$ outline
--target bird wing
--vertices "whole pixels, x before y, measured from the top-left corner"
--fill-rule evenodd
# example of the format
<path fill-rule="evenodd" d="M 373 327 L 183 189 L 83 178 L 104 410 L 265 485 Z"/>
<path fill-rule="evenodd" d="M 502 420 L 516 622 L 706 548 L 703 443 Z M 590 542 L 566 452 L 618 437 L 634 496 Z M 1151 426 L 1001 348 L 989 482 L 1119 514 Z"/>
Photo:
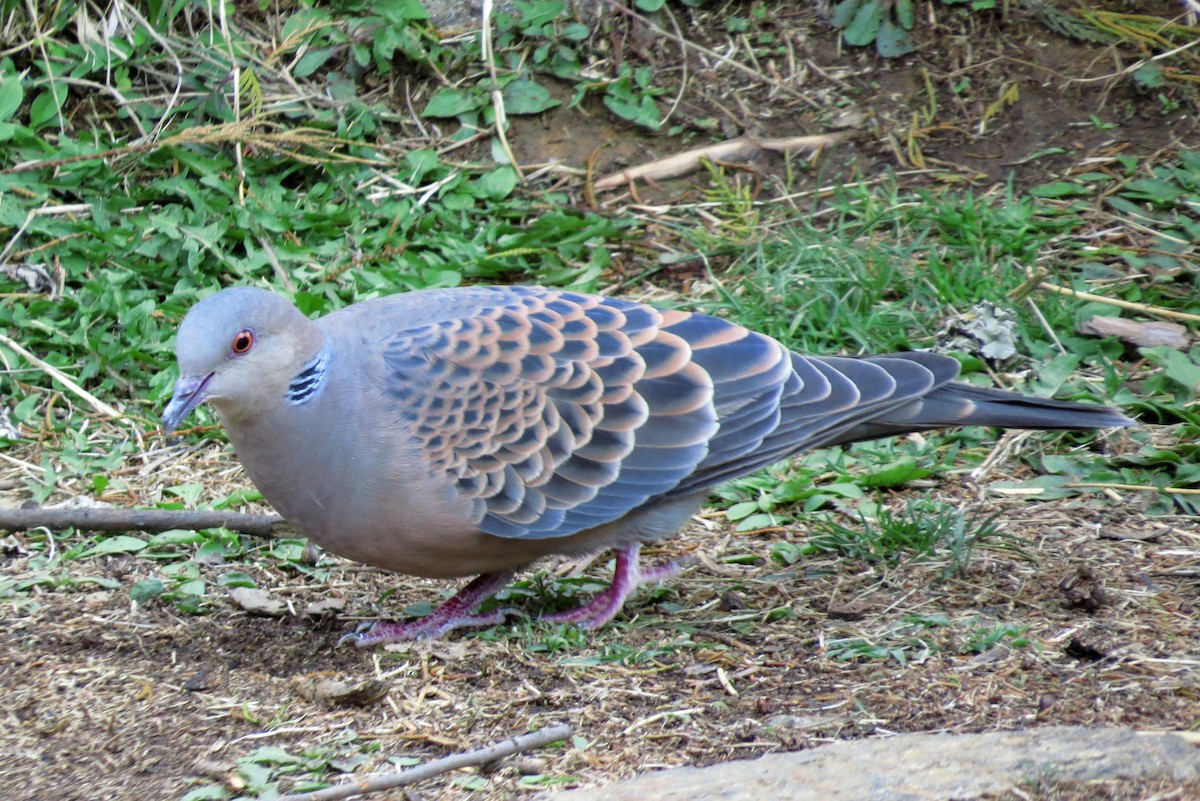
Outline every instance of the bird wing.
<path fill-rule="evenodd" d="M 562 537 L 618 519 L 654 498 L 670 495 L 703 465 L 713 451 L 743 450 L 778 424 L 780 391 L 795 380 L 788 351 L 773 340 L 714 317 L 660 310 L 635 302 L 534 287 L 496 289 L 494 302 L 474 303 L 460 315 L 445 315 L 391 336 L 383 347 L 388 397 L 407 421 L 431 472 L 448 477 L 472 508 L 479 529 L 498 536 L 522 538 Z M 723 397 L 721 411 L 713 400 Z"/>

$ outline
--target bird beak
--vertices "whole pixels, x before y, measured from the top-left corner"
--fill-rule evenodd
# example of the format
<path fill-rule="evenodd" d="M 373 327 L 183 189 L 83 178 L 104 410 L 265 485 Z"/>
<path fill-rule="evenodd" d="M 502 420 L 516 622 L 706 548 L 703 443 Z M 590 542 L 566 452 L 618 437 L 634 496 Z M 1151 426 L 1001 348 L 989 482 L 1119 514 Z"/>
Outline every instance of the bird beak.
<path fill-rule="evenodd" d="M 164 410 L 161 418 L 163 434 L 168 434 L 175 430 L 178 426 L 193 410 L 207 399 L 206 388 L 213 374 L 211 373 L 203 376 L 191 376 L 180 378 L 176 383 L 172 397 Z"/>

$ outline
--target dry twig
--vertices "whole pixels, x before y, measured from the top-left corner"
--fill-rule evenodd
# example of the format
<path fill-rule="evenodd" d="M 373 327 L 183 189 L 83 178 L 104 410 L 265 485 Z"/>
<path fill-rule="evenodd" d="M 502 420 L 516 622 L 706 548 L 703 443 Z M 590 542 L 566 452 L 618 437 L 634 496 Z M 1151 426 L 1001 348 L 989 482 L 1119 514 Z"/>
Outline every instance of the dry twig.
<path fill-rule="evenodd" d="M 71 392 L 86 402 L 95 410 L 113 419 L 120 419 L 126 417 L 123 413 L 97 398 L 84 389 L 80 385 L 64 372 L 34 355 L 6 335 L 0 333 L 0 343 L 14 351 L 27 361 L 62 384 Z"/>
<path fill-rule="evenodd" d="M 457 754 L 393 774 L 379 774 L 362 778 L 354 782 L 307 793 L 294 794 L 281 797 L 278 801 L 337 801 L 355 796 L 388 790 L 425 780 L 452 770 L 494 762 L 504 757 L 538 748 L 569 736 L 572 730 L 570 724 L 561 724 L 552 727 L 512 738 L 475 751 Z"/>
<path fill-rule="evenodd" d="M 1035 286 L 1049 291 L 1083 300 L 1097 302 L 1140 312 L 1154 316 L 1165 317 L 1200 322 L 1200 315 L 1176 311 L 1171 309 L 1143 304 L 1094 294 L 1052 284 L 1042 280 Z"/>
<path fill-rule="evenodd" d="M 205 510 L 117 509 L 82 507 L 53 509 L 39 508 L 26 509 L 0 508 L 0 530 L 15 531 L 44 527 L 55 530 L 70 528 L 92 531 L 130 531 L 159 532 L 171 530 L 195 530 L 225 527 L 248 535 L 262 537 L 278 537 L 288 532 L 284 519 L 276 516 Z"/>
<path fill-rule="evenodd" d="M 685 151 L 666 158 L 643 164 L 608 175 L 597 181 L 594 188 L 599 191 L 610 189 L 641 179 L 657 180 L 679 176 L 698 168 L 703 160 L 716 161 L 731 161 L 743 158 L 759 150 L 782 152 L 804 149 L 814 150 L 833 143 L 844 137 L 847 133 L 831 133 L 822 135 L 759 139 L 748 137 L 742 137 Z"/>

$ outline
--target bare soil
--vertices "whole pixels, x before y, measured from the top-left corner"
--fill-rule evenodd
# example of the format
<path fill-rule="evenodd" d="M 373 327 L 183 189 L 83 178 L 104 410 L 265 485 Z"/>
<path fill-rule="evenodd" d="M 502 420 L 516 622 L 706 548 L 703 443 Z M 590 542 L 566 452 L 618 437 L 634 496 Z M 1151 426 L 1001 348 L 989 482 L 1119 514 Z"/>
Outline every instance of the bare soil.
<path fill-rule="evenodd" d="M 267 745 L 299 755 L 317 747 L 367 758 L 360 770 L 389 770 L 388 758 L 432 759 L 558 722 L 571 722 L 580 740 L 493 767 L 454 773 L 395 798 L 511 798 L 549 787 L 602 783 L 660 767 L 707 764 L 831 741 L 917 731 L 967 732 L 1061 724 L 1118 725 L 1157 730 L 1191 729 L 1196 723 L 1200 661 L 1200 530 L 1194 518 L 1144 516 L 1135 493 L 1035 504 L 992 496 L 963 477 L 889 495 L 895 506 L 920 493 L 1001 513 L 1005 533 L 1024 539 L 1026 555 L 989 547 L 974 553 L 964 573 L 945 577 L 944 564 L 903 561 L 896 565 L 814 556 L 785 567 L 769 557 L 772 542 L 805 538 L 798 528 L 736 536 L 716 514 L 663 545 L 650 559 L 685 559 L 690 567 L 662 588 L 643 591 L 612 626 L 578 638 L 518 622 L 491 637 L 463 636 L 370 652 L 335 645 L 358 620 L 442 597 L 447 583 L 410 579 L 331 559 L 327 576 L 307 576 L 262 556 L 200 568 L 213 588 L 220 574 L 243 570 L 297 614 L 261 618 L 223 601 L 201 616 L 179 613 L 169 602 L 132 603 L 129 588 L 156 572 L 149 560 L 120 556 L 72 561 L 70 587 L 34 586 L 21 603 L 6 603 L 0 637 L 0 683 L 7 720 L 0 730 L 0 797 L 15 799 L 173 799 L 206 782 L 242 789 L 234 763 Z M 1004 16 L 929 8 L 938 26 L 923 31 L 916 55 L 886 63 L 867 50 L 842 50 L 806 4 L 781 2 L 765 6 L 796 49 L 805 102 L 690 56 L 691 81 L 676 113 L 681 120 L 715 118 L 728 133 L 779 136 L 821 132 L 841 111 L 854 111 L 854 139 L 827 152 L 804 184 L 897 171 L 908 185 L 1030 186 L 1082 168 L 1097 154 L 1128 153 L 1149 162 L 1199 141 L 1193 99 L 1185 87 L 1172 89 L 1175 109 L 1119 74 L 1144 54 L 1132 48 L 1075 42 L 1050 31 L 1020 4 Z M 684 143 L 561 111 L 518 125 L 512 138 L 519 157 L 542 162 L 550 154 L 583 168 L 600 144 L 597 173 L 678 151 Z M 145 482 L 139 503 L 153 502 L 159 487 L 191 480 L 210 483 L 215 497 L 245 482 L 231 454 L 213 447 L 179 453 L 163 467 L 160 450 L 132 460 L 130 479 Z M 325 702 L 310 690 L 322 678 L 384 681 L 389 693 L 358 706 Z M 531 614 L 566 600 L 553 579 L 573 566 L 555 564 L 507 601 Z M 665 70 L 679 67 L 679 47 L 628 29 L 626 48 Z M 0 542 L 0 568 L 13 577 L 34 574 L 19 533 Z M 1112 10 L 1175 18 L 1178 2 L 1098 3 Z M 837 660 L 850 637 L 896 649 L 893 656 Z M 769 192 L 779 184 L 783 161 L 771 157 L 743 168 Z M 685 29 L 685 35 L 719 45 L 722 15 L 748 10 L 736 4 L 710 13 L 711 31 Z M 662 198 L 699 196 L 704 184 L 680 181 L 641 190 Z M 1049 783 L 1021 798 L 1082 799 L 1088 790 Z M 1013 625 L 1021 635 L 978 647 L 971 638 L 996 625 Z M 345 613 L 302 614 L 308 603 L 344 598 Z M 1021 462 L 1009 457 L 988 480 L 1029 476 Z M 985 111 L 1013 83 L 1018 99 L 984 120 Z M 929 107 L 928 86 L 936 92 L 935 120 L 914 125 L 913 112 Z M 941 616 L 945 624 L 896 630 L 914 616 Z M 13 456 L 37 464 L 52 453 L 33 446 Z M 1184 798 L 1192 789 L 1162 785 L 1161 798 Z M 1125 441 L 1118 432 L 1098 446 L 1119 454 Z M 119 580 L 119 589 L 96 589 L 89 575 Z M 602 581 L 607 569 L 600 562 L 585 573 Z M 1114 787 L 1108 798 L 1141 798 Z M 27 500 L 10 488 L 5 504 Z M 786 77 L 787 64 L 763 67 Z"/>

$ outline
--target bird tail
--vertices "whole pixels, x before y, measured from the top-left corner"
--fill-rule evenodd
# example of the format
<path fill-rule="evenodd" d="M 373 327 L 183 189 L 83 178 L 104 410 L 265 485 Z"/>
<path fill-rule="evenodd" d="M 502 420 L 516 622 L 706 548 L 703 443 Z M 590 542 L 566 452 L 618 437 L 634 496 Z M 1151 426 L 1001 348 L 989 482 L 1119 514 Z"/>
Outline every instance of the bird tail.
<path fill-rule="evenodd" d="M 978 425 L 1004 428 L 1048 430 L 1117 428 L 1135 425 L 1134 421 L 1111 407 L 1035 397 L 998 389 L 981 387 L 953 380 L 938 387 L 923 396 L 874 418 L 855 425 L 838 438 L 838 442 L 850 442 L 917 430 L 925 430 L 967 425 Z"/>

